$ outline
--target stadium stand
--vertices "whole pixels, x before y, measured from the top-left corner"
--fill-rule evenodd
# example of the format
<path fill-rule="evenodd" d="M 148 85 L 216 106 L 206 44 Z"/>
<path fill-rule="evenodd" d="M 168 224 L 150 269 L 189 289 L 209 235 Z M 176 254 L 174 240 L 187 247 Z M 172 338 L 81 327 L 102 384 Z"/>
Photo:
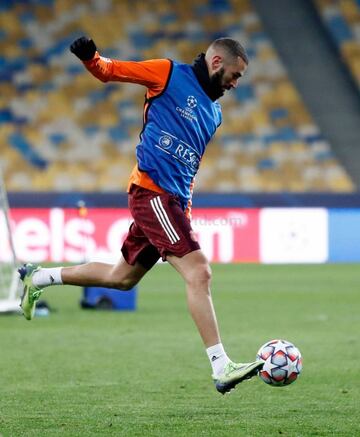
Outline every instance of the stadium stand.
<path fill-rule="evenodd" d="M 340 53 L 343 60 L 349 69 L 360 90 L 360 0 L 316 0 L 315 3 L 322 18 L 336 46 Z"/>
<path fill-rule="evenodd" d="M 144 89 L 132 85 L 113 83 L 104 85 L 92 77 L 68 50 L 69 44 L 84 33 L 94 39 L 102 55 L 115 58 L 137 60 L 149 58 L 168 57 L 189 62 L 216 37 L 228 35 L 239 39 L 247 47 L 251 66 L 236 90 L 222 99 L 225 117 L 216 137 L 209 146 L 196 182 L 196 190 L 264 192 L 285 191 L 299 192 L 316 191 L 347 192 L 355 190 L 354 184 L 315 124 L 290 79 L 249 0 L 159 1 L 155 2 L 97 0 L 73 2 L 69 0 L 40 0 L 36 1 L 9 1 L 0 3 L 0 164 L 4 171 L 8 189 L 14 191 L 41 190 L 116 191 L 125 189 L 130 172 L 135 162 L 134 150 L 141 127 Z"/>

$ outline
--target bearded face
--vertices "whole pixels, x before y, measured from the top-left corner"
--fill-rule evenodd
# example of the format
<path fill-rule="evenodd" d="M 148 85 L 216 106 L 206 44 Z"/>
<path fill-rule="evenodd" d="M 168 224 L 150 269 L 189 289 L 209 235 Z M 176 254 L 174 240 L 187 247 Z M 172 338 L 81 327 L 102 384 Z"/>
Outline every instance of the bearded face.
<path fill-rule="evenodd" d="M 223 95 L 226 90 L 230 90 L 237 87 L 238 82 L 245 72 L 247 65 L 242 59 L 243 58 L 238 57 L 235 61 L 231 61 L 222 59 L 220 60 L 221 64 L 217 70 L 218 71 L 213 72 L 210 78 L 211 87 L 216 93 L 219 97 L 223 96 Z"/>
<path fill-rule="evenodd" d="M 217 72 L 213 73 L 213 74 L 210 78 L 211 87 L 213 88 L 215 92 L 219 97 L 223 96 L 226 88 L 224 86 L 224 79 L 225 71 L 224 67 L 221 67 Z"/>

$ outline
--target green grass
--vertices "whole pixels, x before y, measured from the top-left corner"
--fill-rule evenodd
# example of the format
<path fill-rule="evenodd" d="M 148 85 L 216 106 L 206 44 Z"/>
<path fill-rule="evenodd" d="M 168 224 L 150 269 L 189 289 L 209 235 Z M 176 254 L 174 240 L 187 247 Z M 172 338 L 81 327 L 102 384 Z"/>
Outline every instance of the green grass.
<path fill-rule="evenodd" d="M 242 384 L 230 395 L 222 396 L 215 391 L 210 377 L 211 371 L 205 352 L 186 307 L 182 281 L 167 265 L 157 267 L 140 284 L 138 311 L 132 313 L 87 311 L 79 309 L 81 290 L 73 287 L 54 287 L 42 295 L 56 310 L 51 316 L 28 322 L 20 316 L 4 316 L 0 318 L 0 433 L 4 436 L 91 436 L 95 435 L 140 436 L 360 436 L 359 416 L 360 396 L 359 336 L 360 330 L 360 265 L 278 266 L 244 265 L 214 265 L 213 295 L 225 347 L 232 359 L 240 361 L 253 360 L 259 346 L 268 340 L 279 337 L 294 342 L 301 350 L 304 360 L 303 374 L 293 385 L 283 388 L 269 387 L 258 378 Z"/>

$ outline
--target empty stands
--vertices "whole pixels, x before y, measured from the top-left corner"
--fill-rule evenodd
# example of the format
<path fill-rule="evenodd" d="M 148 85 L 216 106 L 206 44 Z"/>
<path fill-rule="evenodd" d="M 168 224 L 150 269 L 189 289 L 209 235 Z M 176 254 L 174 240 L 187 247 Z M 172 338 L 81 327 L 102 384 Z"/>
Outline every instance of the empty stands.
<path fill-rule="evenodd" d="M 69 0 L 40 0 L 36 1 L 9 1 L 0 3 L 0 164 L 4 171 L 9 191 L 54 190 L 113 191 L 124 190 L 135 159 L 135 148 L 142 125 L 142 108 L 145 90 L 139 86 L 116 83 L 103 84 L 92 77 L 69 51 L 69 43 L 83 34 L 92 36 L 102 55 L 115 58 L 138 60 L 147 58 L 168 57 L 189 62 L 215 38 L 226 35 L 238 38 L 248 50 L 251 65 L 237 88 L 222 99 L 224 119 L 216 137 L 209 146 L 196 181 L 196 189 L 206 191 L 327 191 L 342 192 L 354 190 L 354 185 L 309 114 L 248 0 L 170 1 L 161 0 L 155 2 L 98 0 L 73 2 Z"/>

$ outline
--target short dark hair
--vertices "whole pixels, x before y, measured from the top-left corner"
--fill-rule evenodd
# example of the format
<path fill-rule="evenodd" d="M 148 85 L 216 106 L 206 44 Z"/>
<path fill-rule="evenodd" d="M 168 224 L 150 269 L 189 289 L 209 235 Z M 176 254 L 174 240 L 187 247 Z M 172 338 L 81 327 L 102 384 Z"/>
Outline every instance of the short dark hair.
<path fill-rule="evenodd" d="M 222 48 L 232 57 L 241 57 L 246 64 L 250 63 L 249 62 L 248 56 L 247 56 L 245 48 L 236 40 L 228 37 L 222 37 L 215 40 L 211 43 L 210 47 L 213 47 L 214 49 L 218 48 Z"/>

